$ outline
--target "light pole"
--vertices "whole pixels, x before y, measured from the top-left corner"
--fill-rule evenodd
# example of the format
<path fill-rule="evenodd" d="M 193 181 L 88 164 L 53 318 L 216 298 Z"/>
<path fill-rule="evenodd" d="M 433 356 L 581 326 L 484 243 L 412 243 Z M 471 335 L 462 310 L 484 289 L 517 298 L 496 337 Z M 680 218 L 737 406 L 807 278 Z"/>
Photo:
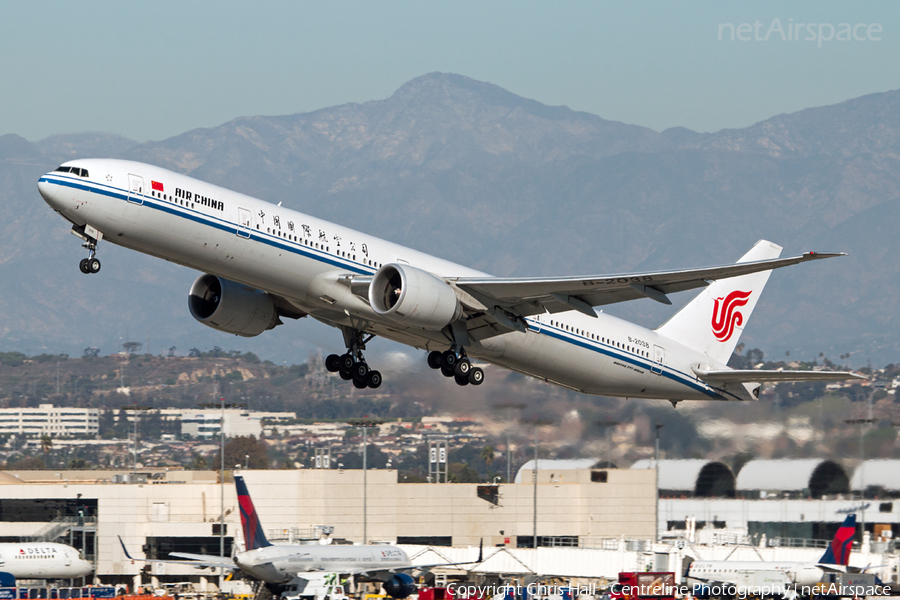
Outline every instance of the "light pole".
<path fill-rule="evenodd" d="M 860 463 L 858 468 L 860 472 L 859 483 L 861 492 L 860 515 L 860 520 L 862 536 L 865 535 L 865 478 L 864 464 L 865 458 L 864 433 L 864 429 L 865 425 L 877 422 L 877 419 L 871 418 L 859 418 L 857 419 L 848 419 L 843 422 L 849 425 L 859 425 L 860 440 L 859 445 Z"/>
<path fill-rule="evenodd" d="M 362 419 L 351 419 L 346 422 L 353 427 L 361 428 L 363 432 L 363 482 L 364 486 L 363 501 L 363 545 L 367 544 L 367 431 L 369 427 L 374 427 L 385 423 L 384 419 L 363 417 Z"/>
<path fill-rule="evenodd" d="M 523 403 L 506 402 L 494 405 L 494 409 L 508 409 L 507 419 L 511 421 L 511 410 L 516 409 L 520 410 L 527 406 Z M 507 483 L 512 483 L 511 474 L 511 454 L 510 431 L 508 426 L 506 430 L 507 460 L 507 477 L 506 479 Z"/>
<path fill-rule="evenodd" d="M 202 403 L 197 406 L 204 408 L 215 408 L 220 407 L 221 412 L 220 417 L 220 511 L 219 531 L 220 543 L 220 558 L 224 558 L 224 540 L 225 536 L 224 517 L 224 496 L 225 492 L 224 481 L 225 459 L 224 455 L 225 437 L 224 426 L 225 408 L 246 408 L 247 404 L 225 403 L 224 398 L 220 398 L 219 403 Z M 224 577 L 224 568 L 220 568 L 220 579 L 219 584 L 221 590 L 221 584 Z"/>
<path fill-rule="evenodd" d="M 659 442 L 660 430 L 665 424 L 657 422 L 655 425 L 655 446 L 654 459 L 655 481 L 655 518 L 654 543 L 658 542 L 659 524 L 659 449 L 660 445 Z"/>
<path fill-rule="evenodd" d="M 602 420 L 596 422 L 596 425 L 606 431 L 607 450 L 606 468 L 610 468 L 612 466 L 611 459 L 612 449 L 611 438 L 611 430 L 621 424 L 619 421 L 611 420 Z"/>
<path fill-rule="evenodd" d="M 149 406 L 128 405 L 130 406 L 122 406 L 121 411 L 133 411 L 133 415 L 132 418 L 134 426 L 133 441 L 133 467 L 132 474 L 136 473 L 137 440 L 137 429 L 140 412 L 145 412 L 153 409 L 155 407 Z"/>
<path fill-rule="evenodd" d="M 534 426 L 534 455 L 533 478 L 533 548 L 537 549 L 538 536 L 537 533 L 537 496 L 538 488 L 537 484 L 538 476 L 538 427 L 554 424 L 552 420 L 534 418 L 526 422 Z"/>

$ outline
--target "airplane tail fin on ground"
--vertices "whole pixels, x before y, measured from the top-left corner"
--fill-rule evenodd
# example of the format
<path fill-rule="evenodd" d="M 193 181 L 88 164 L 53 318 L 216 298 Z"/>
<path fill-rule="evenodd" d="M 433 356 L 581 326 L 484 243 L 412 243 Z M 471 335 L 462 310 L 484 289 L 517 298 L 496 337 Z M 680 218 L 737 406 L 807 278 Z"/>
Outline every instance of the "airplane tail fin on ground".
<path fill-rule="evenodd" d="M 698 351 L 723 364 L 727 363 L 772 271 L 764 271 L 752 274 L 714 281 L 682 309 L 656 330 L 660 334 Z M 761 240 L 736 262 L 740 263 L 777 258 L 783 248 L 771 242 Z"/>
<path fill-rule="evenodd" d="M 235 481 L 245 544 L 245 550 L 248 551 L 259 548 L 271 546 L 265 536 L 260 522 L 248 490 L 242 476 L 234 476 Z"/>
<path fill-rule="evenodd" d="M 837 531 L 826 551 L 819 561 L 819 564 L 848 565 L 851 551 L 853 538 L 856 531 L 856 514 L 849 514 Z"/>

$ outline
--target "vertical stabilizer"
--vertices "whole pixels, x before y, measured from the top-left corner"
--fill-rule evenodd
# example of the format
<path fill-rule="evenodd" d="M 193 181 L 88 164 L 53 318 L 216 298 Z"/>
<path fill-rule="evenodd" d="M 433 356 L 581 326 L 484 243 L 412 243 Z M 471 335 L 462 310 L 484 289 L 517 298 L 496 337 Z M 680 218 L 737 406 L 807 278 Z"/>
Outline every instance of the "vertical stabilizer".
<path fill-rule="evenodd" d="M 259 519 L 245 483 L 242 476 L 234 476 L 235 481 L 245 544 L 245 550 L 248 551 L 259 548 L 266 547 L 271 545 L 267 540 L 262 529 Z"/>
<path fill-rule="evenodd" d="M 856 530 L 856 514 L 849 514 L 843 523 L 837 531 L 826 551 L 819 561 L 820 564 L 844 565 L 848 565 L 853 540 Z"/>
<path fill-rule="evenodd" d="M 727 363 L 772 271 L 758 273 L 714 281 L 681 310 L 657 329 L 658 333 L 700 352 L 723 364 Z M 749 252 L 739 259 L 738 263 L 751 262 L 775 258 L 780 255 L 782 247 L 762 239 L 752 247 Z"/>

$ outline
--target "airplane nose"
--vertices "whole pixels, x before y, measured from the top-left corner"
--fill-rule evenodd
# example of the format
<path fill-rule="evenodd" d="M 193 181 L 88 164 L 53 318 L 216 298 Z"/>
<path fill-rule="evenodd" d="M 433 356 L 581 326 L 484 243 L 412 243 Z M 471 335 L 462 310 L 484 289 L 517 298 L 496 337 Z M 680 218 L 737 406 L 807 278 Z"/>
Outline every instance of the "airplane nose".
<path fill-rule="evenodd" d="M 38 190 L 40 194 L 47 203 L 51 203 L 59 188 L 58 184 L 52 182 L 45 177 L 42 177 L 38 182 Z"/>

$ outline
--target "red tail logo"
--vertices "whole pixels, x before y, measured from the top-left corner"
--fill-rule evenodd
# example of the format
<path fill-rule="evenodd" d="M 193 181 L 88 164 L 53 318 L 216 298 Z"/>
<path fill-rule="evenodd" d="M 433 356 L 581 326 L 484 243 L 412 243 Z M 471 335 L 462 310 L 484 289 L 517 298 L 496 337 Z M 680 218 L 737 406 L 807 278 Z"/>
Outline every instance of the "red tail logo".
<path fill-rule="evenodd" d="M 732 336 L 736 326 L 740 326 L 743 322 L 743 315 L 736 309 L 747 304 L 752 291 L 745 292 L 736 290 L 727 295 L 724 299 L 720 297 L 716 299 L 711 324 L 713 333 L 719 341 L 724 342 L 728 340 Z"/>

